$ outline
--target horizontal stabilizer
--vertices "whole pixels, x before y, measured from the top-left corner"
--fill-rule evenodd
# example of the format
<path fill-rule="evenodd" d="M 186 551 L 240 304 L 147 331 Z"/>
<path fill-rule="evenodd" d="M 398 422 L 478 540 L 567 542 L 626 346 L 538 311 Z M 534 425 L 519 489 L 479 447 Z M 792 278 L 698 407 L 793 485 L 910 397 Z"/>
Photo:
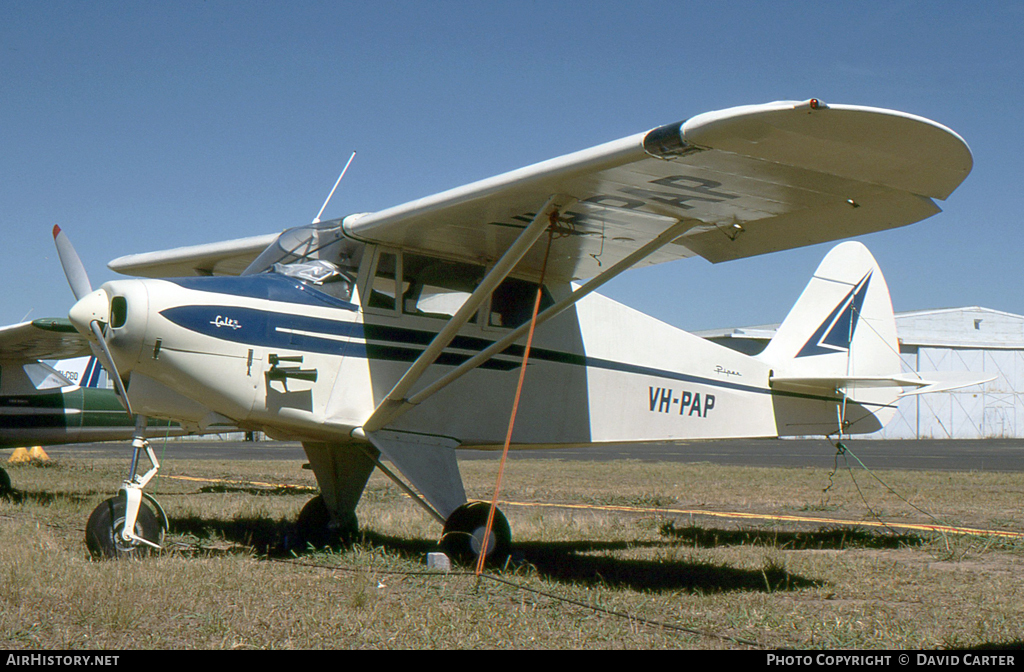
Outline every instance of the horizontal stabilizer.
<path fill-rule="evenodd" d="M 942 392 L 987 383 L 995 379 L 996 375 L 987 375 L 966 371 L 937 371 L 924 373 L 922 378 L 917 378 L 917 382 L 911 383 L 916 389 L 902 392 L 901 396 L 909 396 L 929 393 Z"/>
<path fill-rule="evenodd" d="M 982 377 L 972 372 L 929 372 L 923 375 L 913 374 L 902 374 L 890 376 L 833 376 L 811 377 L 773 377 L 770 381 L 771 390 L 807 394 L 831 395 L 841 392 L 847 393 L 852 390 L 884 388 L 917 388 L 902 392 L 899 396 L 917 395 L 927 393 L 942 392 L 985 383 L 995 379 L 995 376 Z"/>

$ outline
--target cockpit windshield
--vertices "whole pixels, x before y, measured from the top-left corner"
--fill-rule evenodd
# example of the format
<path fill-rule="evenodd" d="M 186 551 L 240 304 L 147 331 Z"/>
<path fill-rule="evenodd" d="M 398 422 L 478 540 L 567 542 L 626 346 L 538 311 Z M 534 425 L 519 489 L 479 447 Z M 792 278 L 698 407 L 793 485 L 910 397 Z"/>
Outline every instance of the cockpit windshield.
<path fill-rule="evenodd" d="M 288 264 L 316 259 L 324 259 L 336 264 L 345 261 L 342 257 L 342 248 L 345 241 L 340 220 L 336 220 L 286 230 L 245 269 L 241 275 L 250 275 L 268 271 L 276 264 Z"/>
<path fill-rule="evenodd" d="M 286 230 L 243 271 L 242 276 L 270 272 L 291 277 L 339 299 L 350 301 L 358 259 L 350 258 L 355 251 L 350 241 L 343 236 L 340 219 Z"/>

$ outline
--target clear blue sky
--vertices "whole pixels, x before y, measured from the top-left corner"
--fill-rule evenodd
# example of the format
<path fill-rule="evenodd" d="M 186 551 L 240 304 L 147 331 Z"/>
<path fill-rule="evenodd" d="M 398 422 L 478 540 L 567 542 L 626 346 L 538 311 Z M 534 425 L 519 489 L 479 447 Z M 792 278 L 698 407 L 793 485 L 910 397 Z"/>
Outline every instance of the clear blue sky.
<path fill-rule="evenodd" d="M 0 283 L 0 324 L 65 313 L 73 301 L 52 245 L 51 226 L 61 224 L 78 248 L 95 286 L 114 277 L 105 262 L 125 254 L 267 233 L 311 221 L 352 149 L 359 154 L 324 217 L 378 209 L 713 109 L 783 99 L 808 99 L 886 107 L 929 117 L 958 131 L 972 147 L 976 168 L 938 215 L 917 225 L 861 238 L 878 258 L 898 311 L 972 305 L 1024 314 L 1022 255 L 1024 251 L 1024 3 L 858 2 L 351 2 L 282 1 L 68 2 L 0 0 Z M 686 330 L 781 321 L 829 246 L 825 245 L 717 265 L 696 259 L 629 272 L 604 293 Z"/>

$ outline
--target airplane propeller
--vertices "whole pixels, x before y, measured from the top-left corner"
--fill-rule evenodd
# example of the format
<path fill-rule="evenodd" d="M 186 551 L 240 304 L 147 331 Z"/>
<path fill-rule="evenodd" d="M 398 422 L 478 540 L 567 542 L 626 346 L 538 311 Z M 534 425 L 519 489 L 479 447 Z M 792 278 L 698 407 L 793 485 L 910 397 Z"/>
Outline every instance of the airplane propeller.
<path fill-rule="evenodd" d="M 93 291 L 86 271 L 78 255 L 67 236 L 60 228 L 58 224 L 53 227 L 54 242 L 66 277 L 77 300 L 81 299 Z"/>
<path fill-rule="evenodd" d="M 94 557 L 116 557 L 122 554 L 138 554 L 161 548 L 161 541 L 169 526 L 167 517 L 159 503 L 142 489 L 157 474 L 159 463 L 145 435 L 147 418 L 141 415 L 135 416 L 128 398 L 127 391 L 105 337 L 105 331 L 110 321 L 110 298 L 103 289 L 93 290 L 83 264 L 67 236 L 55 225 L 53 229 L 54 240 L 65 275 L 77 300 L 68 313 L 69 320 L 88 340 L 92 351 L 114 382 L 117 393 L 129 414 L 135 417 L 135 432 L 132 442 L 133 454 L 129 474 L 117 496 L 101 503 L 91 514 L 86 526 L 86 544 Z M 136 472 L 142 450 L 148 457 L 153 467 L 143 475 Z M 143 505 L 143 500 L 150 503 L 152 507 Z"/>
<path fill-rule="evenodd" d="M 112 379 L 128 413 L 134 416 L 124 383 L 118 371 L 104 335 L 104 326 L 109 323 L 109 299 L 103 290 L 93 290 L 85 268 L 69 239 L 59 226 L 55 225 L 53 229 L 54 242 L 66 277 L 77 302 L 69 312 L 69 319 L 81 333 L 87 331 L 94 337 L 89 341 L 92 351 Z"/>

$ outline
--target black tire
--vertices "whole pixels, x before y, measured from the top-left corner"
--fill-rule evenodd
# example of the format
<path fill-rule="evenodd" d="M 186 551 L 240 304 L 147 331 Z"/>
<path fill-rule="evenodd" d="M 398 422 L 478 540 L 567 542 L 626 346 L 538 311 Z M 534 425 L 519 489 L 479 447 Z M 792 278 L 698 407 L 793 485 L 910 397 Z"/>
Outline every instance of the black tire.
<path fill-rule="evenodd" d="M 6 495 L 12 493 L 13 491 L 12 483 L 9 474 L 2 468 L 0 468 L 0 496 Z"/>
<path fill-rule="evenodd" d="M 104 501 L 93 511 L 88 520 L 86 530 L 86 544 L 93 558 L 98 559 L 133 558 L 144 557 L 157 550 L 145 544 L 125 542 L 120 535 L 124 527 L 126 500 L 122 495 Z M 163 540 L 163 528 L 159 518 L 144 501 L 140 506 L 135 527 L 135 535 L 159 545 Z"/>
<path fill-rule="evenodd" d="M 298 515 L 294 528 L 294 533 L 286 544 L 286 550 L 302 550 L 311 545 L 316 548 L 344 546 L 350 544 L 356 537 L 358 533 L 358 520 L 354 514 L 342 525 L 333 525 L 330 513 L 322 495 L 318 495 L 306 503 Z"/>
<path fill-rule="evenodd" d="M 441 549 L 453 560 L 462 564 L 475 564 L 481 551 L 490 505 L 485 502 L 473 502 L 462 505 L 447 518 L 440 542 Z M 494 567 L 503 565 L 511 553 L 511 530 L 505 515 L 496 508 L 491 533 L 491 538 L 488 544 L 486 562 Z"/>

